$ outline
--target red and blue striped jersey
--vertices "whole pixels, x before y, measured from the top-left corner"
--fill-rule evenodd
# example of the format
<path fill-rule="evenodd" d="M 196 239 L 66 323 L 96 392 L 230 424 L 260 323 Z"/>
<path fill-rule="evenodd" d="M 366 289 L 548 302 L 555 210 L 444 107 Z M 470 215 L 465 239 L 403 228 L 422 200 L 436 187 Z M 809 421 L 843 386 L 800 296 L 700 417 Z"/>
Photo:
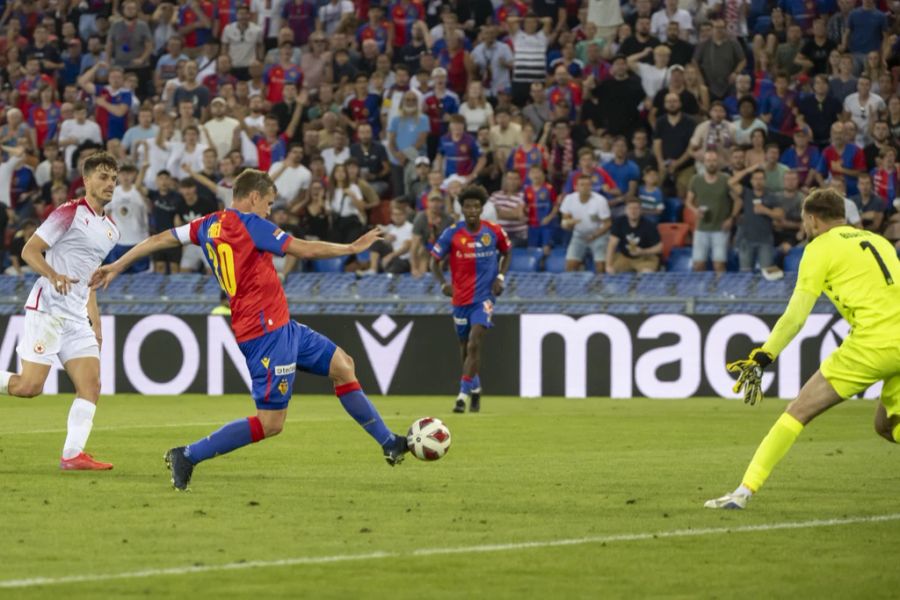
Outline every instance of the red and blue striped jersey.
<path fill-rule="evenodd" d="M 497 224 L 482 220 L 480 230 L 475 233 L 469 232 L 463 220 L 447 228 L 440 236 L 431 249 L 432 256 L 439 261 L 449 256 L 449 263 L 454 294 L 452 300 L 453 306 L 465 306 L 493 299 L 492 286 L 499 272 L 499 256 L 508 253 L 511 247 L 510 241 L 505 231 Z"/>
<path fill-rule="evenodd" d="M 172 229 L 173 235 L 184 243 L 189 242 L 201 247 L 205 257 L 223 289 L 229 295 L 232 314 L 232 327 L 237 341 L 241 342 L 259 337 L 286 324 L 290 319 L 287 301 L 272 260 L 272 255 L 283 256 L 287 247 L 293 238 L 271 222 L 252 213 L 244 213 L 229 208 L 194 220 L 188 225 L 189 239 L 185 239 L 185 231 L 180 228 Z"/>
<path fill-rule="evenodd" d="M 30 109 L 28 116 L 28 122 L 35 130 L 37 144 L 39 148 L 43 149 L 45 142 L 56 138 L 61 120 L 61 115 L 59 103 L 53 103 L 50 107 L 46 109 L 40 104 L 33 105 Z"/>
<path fill-rule="evenodd" d="M 480 151 L 477 141 L 471 134 L 465 132 L 458 141 L 454 141 L 450 132 L 439 139 L 438 153 L 444 155 L 444 174 L 445 178 L 455 174 L 465 176 L 470 174 L 474 169 L 480 156 Z"/>
<path fill-rule="evenodd" d="M 365 40 L 372 39 L 377 42 L 380 54 L 386 51 L 389 34 L 388 28 L 392 25 L 388 21 L 384 20 L 382 22 L 374 26 L 369 22 L 362 25 L 357 29 L 356 36 L 358 42 L 361 46 Z"/>
<path fill-rule="evenodd" d="M 274 64 L 267 67 L 264 73 L 263 79 L 267 86 L 267 95 L 266 99 L 273 104 L 280 103 L 283 99 L 283 91 L 286 84 L 292 84 L 299 87 L 302 83 L 303 79 L 303 75 L 302 71 L 298 65 L 290 65 L 286 68 L 280 64 Z"/>
<path fill-rule="evenodd" d="M 545 182 L 542 186 L 538 187 L 531 185 L 527 185 L 524 189 L 524 197 L 528 211 L 529 226 L 536 227 L 541 225 L 541 221 L 549 215 L 557 201 L 557 195 L 555 190 L 550 184 Z"/>
<path fill-rule="evenodd" d="M 460 105 L 459 95 L 448 89 L 440 99 L 434 91 L 428 92 L 423 99 L 423 113 L 428 117 L 430 125 L 430 130 L 432 135 L 442 135 L 446 133 L 448 129 L 448 124 L 444 119 L 444 115 L 449 115 L 458 114 Z"/>
<path fill-rule="evenodd" d="M 399 0 L 391 6 L 389 14 L 394 30 L 393 46 L 398 49 L 410 43 L 412 38 L 412 28 L 414 23 L 419 20 L 425 21 L 425 10 L 423 5 L 420 0 L 412 0 L 405 6 Z"/>
<path fill-rule="evenodd" d="M 133 96 L 131 91 L 125 88 L 119 88 L 114 94 L 109 86 L 97 86 L 97 96 L 102 98 L 108 103 L 114 105 L 124 105 L 128 107 L 129 111 L 122 116 L 117 116 L 111 113 L 101 106 L 96 106 L 95 115 L 96 121 L 100 127 L 104 139 L 121 139 L 127 129 L 128 119 L 128 115 L 131 109 Z"/>
<path fill-rule="evenodd" d="M 533 145 L 527 152 L 521 144 L 510 154 L 507 160 L 507 170 L 514 170 L 518 172 L 522 181 L 526 183 L 529 181 L 528 172 L 532 166 L 540 166 L 545 172 L 547 168 L 547 162 L 545 154 L 539 146 Z"/>

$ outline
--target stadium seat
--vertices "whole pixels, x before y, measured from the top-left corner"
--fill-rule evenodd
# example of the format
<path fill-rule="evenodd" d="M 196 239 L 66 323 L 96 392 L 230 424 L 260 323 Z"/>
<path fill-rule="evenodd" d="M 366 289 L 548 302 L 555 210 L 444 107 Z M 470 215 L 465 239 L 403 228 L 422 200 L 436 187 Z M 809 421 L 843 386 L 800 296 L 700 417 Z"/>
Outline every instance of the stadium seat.
<path fill-rule="evenodd" d="M 565 258 L 567 247 L 554 247 L 545 262 L 545 271 L 553 273 L 560 273 L 565 272 L 565 268 L 566 258 Z"/>
<path fill-rule="evenodd" d="M 377 274 L 363 277 L 358 281 L 356 286 L 357 294 L 360 298 L 383 298 L 390 295 L 390 289 L 392 282 L 391 278 L 384 274 Z"/>
<path fill-rule="evenodd" d="M 292 273 L 287 276 L 284 286 L 285 293 L 290 297 L 294 297 L 307 298 L 315 295 L 316 290 L 322 279 L 325 275 L 321 273 Z"/>
<path fill-rule="evenodd" d="M 594 273 L 586 272 L 573 272 L 571 273 L 559 273 L 554 276 L 554 285 L 557 296 L 561 298 L 567 298 L 588 297 L 596 295 L 596 286 L 598 280 Z"/>
<path fill-rule="evenodd" d="M 321 259 L 311 261 L 313 272 L 329 272 L 333 273 L 338 272 L 342 272 L 347 259 L 343 257 L 335 257 L 337 258 Z"/>
<path fill-rule="evenodd" d="M 649 273 L 640 275 L 637 279 L 637 283 L 635 289 L 635 294 L 640 297 L 658 297 L 671 295 L 671 285 L 673 280 L 669 276 L 678 274 L 661 273 Z"/>
<path fill-rule="evenodd" d="M 797 272 L 799 269 L 800 262 L 802 258 L 804 250 L 804 246 L 798 246 L 790 249 L 784 258 L 784 271 L 791 272 Z"/>
<path fill-rule="evenodd" d="M 657 225 L 658 230 L 663 246 L 663 261 L 667 261 L 673 247 L 679 247 L 687 245 L 687 239 L 691 232 L 689 226 L 684 223 L 661 223 Z"/>
<path fill-rule="evenodd" d="M 602 286 L 600 294 L 604 296 L 610 296 L 621 297 L 630 295 L 632 282 L 634 281 L 634 275 L 629 273 L 624 275 L 624 274 L 603 275 L 601 279 Z"/>
<path fill-rule="evenodd" d="M 679 272 L 686 273 L 692 271 L 692 247 L 676 247 L 671 249 L 669 257 L 667 262 L 666 267 L 669 272 Z"/>
<path fill-rule="evenodd" d="M 510 271 L 523 272 L 537 272 L 542 255 L 542 248 L 512 248 L 511 255 Z"/>
<path fill-rule="evenodd" d="M 684 203 L 679 197 L 668 197 L 664 199 L 664 209 L 661 216 L 663 222 L 674 223 L 682 222 L 682 215 L 684 211 Z"/>
<path fill-rule="evenodd" d="M 508 283 L 514 296 L 522 298 L 547 298 L 549 286 L 553 278 L 553 274 L 547 273 L 532 273 L 519 272 L 515 273 L 511 273 Z"/>
<path fill-rule="evenodd" d="M 430 276 L 426 276 L 415 278 L 410 275 L 406 274 L 395 278 L 395 292 L 399 298 L 417 298 L 430 297 L 433 295 L 432 288 L 434 284 L 434 279 Z"/>

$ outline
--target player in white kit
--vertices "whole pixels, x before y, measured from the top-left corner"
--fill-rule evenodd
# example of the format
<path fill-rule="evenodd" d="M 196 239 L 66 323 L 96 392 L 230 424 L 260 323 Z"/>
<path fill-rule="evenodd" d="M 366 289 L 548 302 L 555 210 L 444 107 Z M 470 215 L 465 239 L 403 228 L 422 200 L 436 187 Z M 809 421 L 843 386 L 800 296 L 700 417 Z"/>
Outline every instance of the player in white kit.
<path fill-rule="evenodd" d="M 23 366 L 20 375 L 0 370 L 0 393 L 21 397 L 33 397 L 40 394 L 51 367 L 53 357 L 57 357 L 74 384 L 76 395 L 68 416 L 67 435 L 60 464 L 62 470 L 105 470 L 113 468 L 111 464 L 96 461 L 84 451 L 92 426 L 100 389 L 100 344 L 102 340 L 99 311 L 95 294 L 88 285 L 91 276 L 118 241 L 120 234 L 114 223 L 104 212 L 104 208 L 111 200 L 117 181 L 118 163 L 111 155 L 102 152 L 85 159 L 82 170 L 86 193 L 85 198 L 71 201 L 57 208 L 37 230 L 22 250 L 23 259 L 40 277 L 35 283 L 26 303 L 24 331 L 16 350 Z"/>

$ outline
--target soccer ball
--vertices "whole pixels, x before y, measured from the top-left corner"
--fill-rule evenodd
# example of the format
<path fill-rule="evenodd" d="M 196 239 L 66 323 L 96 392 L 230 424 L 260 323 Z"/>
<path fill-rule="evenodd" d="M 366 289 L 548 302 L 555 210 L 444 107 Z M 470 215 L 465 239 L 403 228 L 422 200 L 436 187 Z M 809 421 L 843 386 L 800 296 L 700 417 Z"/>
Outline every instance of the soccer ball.
<path fill-rule="evenodd" d="M 407 441 L 410 452 L 418 459 L 426 461 L 433 461 L 442 458 L 449 450 L 451 443 L 451 435 L 449 430 L 443 422 L 437 418 L 425 417 L 414 422 L 408 430 Z"/>

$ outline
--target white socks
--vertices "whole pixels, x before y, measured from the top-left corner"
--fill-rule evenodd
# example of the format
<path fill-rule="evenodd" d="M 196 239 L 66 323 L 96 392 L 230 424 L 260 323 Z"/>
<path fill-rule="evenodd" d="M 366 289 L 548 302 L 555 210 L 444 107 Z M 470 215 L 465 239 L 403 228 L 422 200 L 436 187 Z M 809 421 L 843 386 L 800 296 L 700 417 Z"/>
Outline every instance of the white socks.
<path fill-rule="evenodd" d="M 82 398 L 76 398 L 73 402 L 68 416 L 67 429 L 67 435 L 63 451 L 62 458 L 67 460 L 73 458 L 83 452 L 92 428 L 96 405 Z"/>
<path fill-rule="evenodd" d="M 9 395 L 8 388 L 10 378 L 16 373 L 5 371 L 0 371 L 0 394 L 5 395 Z"/>
<path fill-rule="evenodd" d="M 748 497 L 752 496 L 753 492 L 748 488 L 742 484 L 731 494 L 734 495 L 739 495 Z"/>

